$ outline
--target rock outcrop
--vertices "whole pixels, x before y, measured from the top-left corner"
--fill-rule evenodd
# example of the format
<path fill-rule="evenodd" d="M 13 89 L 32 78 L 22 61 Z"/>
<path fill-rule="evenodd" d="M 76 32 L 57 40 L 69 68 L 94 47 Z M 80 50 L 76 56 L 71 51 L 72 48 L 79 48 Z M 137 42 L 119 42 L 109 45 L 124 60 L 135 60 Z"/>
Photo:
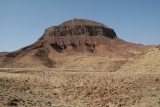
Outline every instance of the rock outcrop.
<path fill-rule="evenodd" d="M 117 36 L 113 29 L 110 28 L 100 23 L 88 20 L 80 19 L 74 19 L 63 23 L 58 26 L 54 26 L 47 29 L 46 28 L 44 35 L 39 39 L 42 41 L 44 41 L 50 44 L 56 51 L 61 52 L 67 50 L 85 51 L 87 50 L 91 52 L 95 52 L 95 46 L 101 43 L 101 44 L 105 44 L 109 43 L 107 42 L 108 40 L 116 38 Z"/>
<path fill-rule="evenodd" d="M 95 22 L 88 20 L 77 19 L 73 19 L 73 20 L 66 22 L 65 22 L 58 26 L 54 26 L 47 29 L 46 30 L 44 36 L 41 38 L 43 39 L 52 37 L 56 39 L 56 37 L 59 38 L 57 37 L 75 36 L 85 35 L 88 36 L 103 36 L 112 38 L 116 38 L 117 37 L 116 34 L 113 29 L 110 28 L 105 26 L 104 25 L 97 22 Z"/>

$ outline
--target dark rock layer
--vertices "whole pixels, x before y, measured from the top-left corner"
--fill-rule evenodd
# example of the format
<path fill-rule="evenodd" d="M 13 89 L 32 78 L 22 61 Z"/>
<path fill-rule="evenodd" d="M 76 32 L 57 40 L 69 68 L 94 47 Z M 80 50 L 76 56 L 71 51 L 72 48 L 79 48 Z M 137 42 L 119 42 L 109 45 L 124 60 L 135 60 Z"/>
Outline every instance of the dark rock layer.
<path fill-rule="evenodd" d="M 72 50 L 85 51 L 84 49 L 91 50 L 89 51 L 94 52 L 95 50 L 95 46 L 98 44 L 105 44 L 109 43 L 111 39 L 115 39 L 117 36 L 113 29 L 110 28 L 100 23 L 88 20 L 82 19 L 74 19 L 69 21 L 68 21 L 61 24 L 57 26 L 49 27 L 51 28 L 46 29 L 44 35 L 39 39 L 42 41 L 47 41 L 57 52 L 61 52 L 64 50 Z"/>
<path fill-rule="evenodd" d="M 115 38 L 117 37 L 116 34 L 113 29 L 110 28 L 105 26 L 104 25 L 97 22 L 89 21 L 91 20 L 78 19 L 74 19 L 72 20 L 71 20 L 67 22 L 65 22 L 58 26 L 54 26 L 47 29 L 46 29 L 44 34 L 42 38 L 40 39 L 44 39 L 53 37 L 57 38 L 65 36 L 76 36 L 80 35 L 93 36 L 103 36 L 111 38 Z"/>

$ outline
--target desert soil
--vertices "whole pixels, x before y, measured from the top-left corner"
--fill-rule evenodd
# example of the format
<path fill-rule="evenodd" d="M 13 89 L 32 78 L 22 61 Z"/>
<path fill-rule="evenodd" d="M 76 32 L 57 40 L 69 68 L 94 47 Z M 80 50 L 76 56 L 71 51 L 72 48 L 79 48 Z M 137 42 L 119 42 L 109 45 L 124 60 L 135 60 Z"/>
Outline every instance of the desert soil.
<path fill-rule="evenodd" d="M 76 56 L 75 60 L 74 60 L 69 63 L 66 61 L 63 67 L 59 67 L 51 69 L 42 69 L 38 68 L 34 69 L 30 68 L 4 68 L 0 69 L 0 107 L 8 107 L 12 106 L 25 107 L 160 107 L 160 73 L 159 69 L 160 59 L 160 50 L 156 49 L 152 50 L 142 54 L 130 59 L 121 59 L 109 58 L 113 63 L 116 59 L 116 64 L 112 64 L 114 68 L 118 65 L 117 69 L 110 69 L 107 65 L 106 57 L 102 56 L 93 57 L 97 59 L 89 57 L 80 57 L 80 59 Z M 76 64 L 81 64 L 77 67 Z M 96 69 L 93 68 L 96 66 Z"/>

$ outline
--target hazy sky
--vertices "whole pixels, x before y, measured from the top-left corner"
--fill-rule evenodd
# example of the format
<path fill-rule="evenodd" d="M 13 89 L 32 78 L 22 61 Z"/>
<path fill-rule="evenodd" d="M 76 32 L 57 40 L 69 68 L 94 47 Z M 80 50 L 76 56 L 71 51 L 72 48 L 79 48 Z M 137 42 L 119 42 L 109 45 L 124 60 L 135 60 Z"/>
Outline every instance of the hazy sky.
<path fill-rule="evenodd" d="M 51 26 L 60 24 L 64 21 L 69 20 L 75 18 L 84 18 L 94 20 L 103 23 L 108 26 L 114 29 L 118 36 L 124 40 L 136 43 L 145 44 L 160 44 L 160 0 L 0 0 L 0 51 L 11 51 L 16 50 L 32 43 L 42 36 L 45 29 Z"/>

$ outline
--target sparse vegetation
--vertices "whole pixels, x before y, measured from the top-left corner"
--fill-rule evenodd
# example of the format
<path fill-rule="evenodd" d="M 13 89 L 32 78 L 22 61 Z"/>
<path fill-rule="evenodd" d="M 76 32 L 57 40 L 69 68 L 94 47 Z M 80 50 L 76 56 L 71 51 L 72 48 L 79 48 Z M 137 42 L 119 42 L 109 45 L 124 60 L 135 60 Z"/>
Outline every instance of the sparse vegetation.
<path fill-rule="evenodd" d="M 160 43 L 157 47 L 160 51 Z"/>
<path fill-rule="evenodd" d="M 51 69 L 46 70 L 32 69 L 24 70 L 26 69 L 11 69 L 5 70 L 0 70 L 0 91 L 1 89 L 0 96 L 0 103 L 4 106 L 13 105 L 21 107 L 22 106 L 33 107 L 38 106 L 53 107 L 57 106 L 66 107 L 102 107 L 113 106 L 117 107 L 121 106 L 122 107 L 133 106 L 137 107 L 146 98 L 152 102 L 144 102 L 143 103 L 152 105 L 160 98 L 159 94 L 159 86 L 160 80 L 159 82 L 160 75 L 154 74 L 148 74 L 126 73 L 98 72 L 85 72 L 77 71 L 79 72 L 62 71 L 59 69 L 55 69 L 51 70 Z M 153 102 L 149 99 L 154 98 Z M 158 101 L 156 107 L 158 107 Z"/>

